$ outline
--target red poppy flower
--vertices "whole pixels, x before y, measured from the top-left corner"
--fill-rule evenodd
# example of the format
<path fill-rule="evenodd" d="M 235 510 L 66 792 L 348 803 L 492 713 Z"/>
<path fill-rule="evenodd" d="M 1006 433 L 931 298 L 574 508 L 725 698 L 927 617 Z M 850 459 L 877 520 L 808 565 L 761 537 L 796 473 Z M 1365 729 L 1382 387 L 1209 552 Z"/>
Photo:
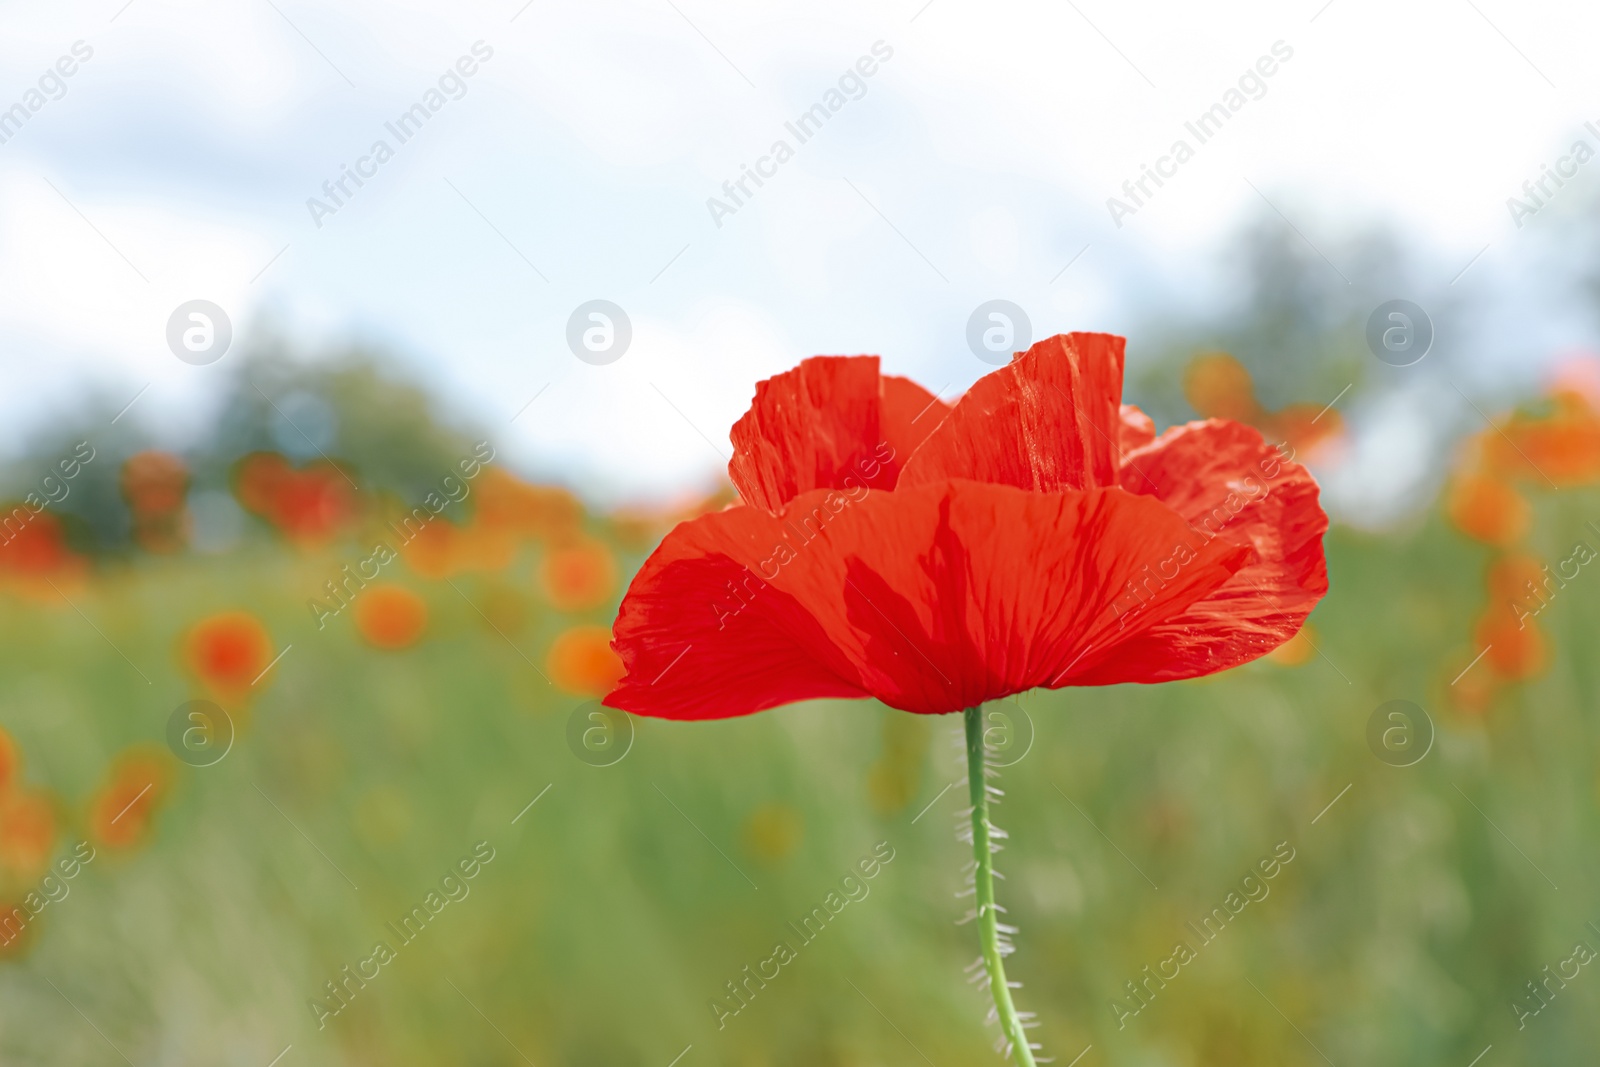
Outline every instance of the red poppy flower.
<path fill-rule="evenodd" d="M 253 615 L 240 611 L 229 611 L 210 616 L 197 622 L 182 639 L 180 654 L 189 672 L 206 685 L 212 693 L 231 703 L 243 699 L 263 673 L 273 657 L 273 646 L 267 630 Z"/>
<path fill-rule="evenodd" d="M 1044 340 L 980 381 L 949 407 L 907 379 L 880 375 L 877 357 L 817 357 L 759 385 L 750 411 L 733 427 L 731 475 L 743 502 L 677 526 L 637 574 L 618 614 L 614 644 L 627 672 L 606 703 L 637 713 L 684 720 L 735 716 L 806 698 L 867 696 L 912 712 L 948 713 L 1037 687 L 1166 681 L 1209 674 L 1258 658 L 1292 637 L 1328 586 L 1321 538 L 1327 526 L 1313 478 L 1246 425 L 1214 419 L 1173 428 L 1158 437 L 1148 416 L 1120 404 L 1124 339 L 1103 334 L 1069 334 Z"/>

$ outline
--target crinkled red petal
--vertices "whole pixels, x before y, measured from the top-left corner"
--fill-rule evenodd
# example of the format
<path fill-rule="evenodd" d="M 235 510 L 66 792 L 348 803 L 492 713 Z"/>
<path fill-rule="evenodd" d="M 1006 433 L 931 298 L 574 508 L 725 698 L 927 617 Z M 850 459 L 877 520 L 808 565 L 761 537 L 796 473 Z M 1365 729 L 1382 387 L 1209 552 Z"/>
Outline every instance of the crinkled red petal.
<path fill-rule="evenodd" d="M 921 713 L 950 712 L 1039 686 L 1067 684 L 1119 655 L 1119 650 L 1220 587 L 1252 557 L 1250 547 L 1220 537 L 1202 541 L 1166 504 L 1116 488 L 1042 493 L 980 482 L 952 482 L 850 496 L 824 489 L 803 494 L 780 514 L 740 506 L 679 525 L 642 568 L 622 606 L 613 642 L 628 672 L 606 703 L 635 713 L 680 719 L 725 718 L 808 698 L 873 696 L 890 706 Z M 1129 597 L 1131 584 L 1187 538 L 1194 558 L 1140 599 Z"/>
<path fill-rule="evenodd" d="M 735 449 L 728 474 L 747 503 L 773 512 L 799 494 L 813 489 L 892 488 L 906 459 L 948 412 L 948 406 L 909 379 L 880 375 L 877 356 L 808 358 L 794 369 L 759 383 L 751 407 L 729 433 Z"/>
<path fill-rule="evenodd" d="M 1124 339 L 1106 334 L 1075 333 L 1059 335 L 1037 343 L 1006 366 L 979 379 L 956 403 L 949 414 L 906 463 L 898 484 L 902 487 L 931 484 L 959 478 L 1009 485 L 1041 492 L 1117 485 L 1122 423 L 1120 408 Z"/>
<path fill-rule="evenodd" d="M 1250 541 L 1256 557 L 1219 588 L 1177 616 L 1153 626 L 1074 683 L 1156 682 L 1194 677 L 1234 667 L 1269 652 L 1295 635 L 1329 586 L 1322 540 L 1329 522 L 1318 501 L 1318 486 L 1304 466 L 1288 461 L 1253 428 L 1220 419 L 1174 427 L 1152 443 L 1125 456 L 1122 478 L 1125 489 L 1161 500 L 1204 536 Z"/>

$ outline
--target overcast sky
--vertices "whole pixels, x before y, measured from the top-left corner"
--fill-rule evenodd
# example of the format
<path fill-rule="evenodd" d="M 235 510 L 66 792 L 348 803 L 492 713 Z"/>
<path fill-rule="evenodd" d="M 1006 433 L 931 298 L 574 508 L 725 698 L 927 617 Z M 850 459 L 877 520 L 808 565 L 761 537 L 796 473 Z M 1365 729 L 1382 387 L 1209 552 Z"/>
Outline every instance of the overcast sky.
<path fill-rule="evenodd" d="M 758 380 L 815 353 L 881 353 L 888 368 L 953 395 L 989 368 L 967 350 L 966 321 L 980 302 L 1003 297 L 1027 310 L 1035 336 L 1078 328 L 1124 332 L 1149 294 L 1204 288 L 1218 241 L 1266 200 L 1322 250 L 1363 220 L 1392 222 L 1446 280 L 1470 263 L 1474 279 L 1518 278 L 1546 212 L 1516 228 L 1505 203 L 1599 120 L 1594 9 L 1490 0 L 1236 4 L 895 2 L 728 3 L 710 0 L 591 4 L 480 2 L 74 0 L 6 7 L 0 17 L 0 110 L 20 103 L 27 117 L 0 147 L 0 422 L 6 444 L 92 390 L 138 401 L 128 415 L 177 439 L 203 417 L 226 365 L 191 366 L 168 350 L 167 321 L 180 303 L 204 298 L 227 311 L 240 346 L 265 322 L 314 348 L 359 338 L 388 346 L 453 405 L 479 413 L 527 467 L 559 471 L 595 495 L 662 494 L 706 479 Z M 579 361 L 567 347 L 568 318 L 590 299 L 614 301 L 632 321 L 629 350 L 606 366 Z M 1116 221 L 1106 204 L 1183 139 L 1194 151 Z M 1215 104 L 1242 103 L 1204 144 L 1186 127 Z M 417 104 L 438 106 L 405 142 L 386 126 Z M 819 103 L 829 117 L 803 141 L 787 126 Z M 732 200 L 722 187 L 757 165 L 769 175 Z M 323 189 L 349 167 L 369 175 L 333 200 Z M 1575 199 L 1600 169 L 1594 161 L 1551 200 Z"/>

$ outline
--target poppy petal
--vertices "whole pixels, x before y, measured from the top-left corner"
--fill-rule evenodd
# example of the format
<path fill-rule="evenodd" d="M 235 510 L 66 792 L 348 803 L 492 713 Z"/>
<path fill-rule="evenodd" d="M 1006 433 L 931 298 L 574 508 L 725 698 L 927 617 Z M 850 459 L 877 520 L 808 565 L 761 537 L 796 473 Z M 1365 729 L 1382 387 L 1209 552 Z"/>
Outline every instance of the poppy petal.
<path fill-rule="evenodd" d="M 1214 592 L 1175 617 L 1151 627 L 1109 659 L 1074 680 L 1077 685 L 1154 682 L 1194 677 L 1230 668 L 1267 653 L 1295 635 L 1328 587 L 1322 539 L 1329 522 L 1318 502 L 1318 486 L 1304 466 L 1288 461 L 1252 427 L 1218 419 L 1172 428 L 1150 445 L 1126 456 L 1122 480 L 1127 491 L 1157 497 L 1204 535 L 1249 539 L 1257 557 Z"/>
<path fill-rule="evenodd" d="M 829 490 L 804 494 L 780 515 L 739 507 L 679 526 L 642 569 L 621 609 L 614 643 L 629 672 L 606 702 L 632 712 L 675 718 L 723 718 L 815 696 L 872 696 L 903 711 L 951 712 L 1060 680 L 1115 655 L 1118 648 L 1222 586 L 1252 556 L 1250 547 L 1217 537 L 1202 543 L 1180 516 L 1158 501 L 1116 489 L 1033 493 L 1002 485 L 958 481 L 851 498 Z M 1150 598 L 1131 612 L 1123 591 L 1185 538 L 1195 545 L 1189 564 L 1150 590 Z"/>
<path fill-rule="evenodd" d="M 886 489 L 894 487 L 902 462 L 940 422 L 948 408 L 922 387 L 906 379 L 880 375 L 878 356 L 829 356 L 809 358 L 794 369 L 759 383 L 751 407 L 730 432 L 735 454 L 729 465 L 730 476 L 744 501 L 771 511 L 778 509 L 799 494 L 814 489 L 846 489 L 859 485 Z"/>
<path fill-rule="evenodd" d="M 1153 442 L 1157 438 L 1153 419 L 1136 406 L 1122 403 L 1120 410 L 1121 426 L 1119 441 L 1119 452 L 1124 459 L 1128 454 Z"/>
<path fill-rule="evenodd" d="M 952 408 L 919 384 L 904 377 L 886 375 L 881 378 L 882 412 L 880 427 L 885 439 L 891 446 L 897 459 L 897 470 L 947 416 Z"/>
<path fill-rule="evenodd" d="M 958 478 L 1010 485 L 1039 492 L 1116 486 L 1122 418 L 1119 409 L 1124 357 L 1124 339 L 1106 334 L 1075 333 L 1055 336 L 1037 343 L 1006 366 L 980 378 L 956 403 L 950 413 L 906 463 L 898 487 L 930 484 Z"/>
<path fill-rule="evenodd" d="M 825 697 L 861 698 L 871 694 L 852 682 L 854 671 L 819 626 L 814 616 L 788 593 L 770 587 L 753 572 L 786 535 L 778 519 L 760 507 L 737 505 L 677 525 L 640 569 L 619 609 L 612 645 L 624 664 L 625 675 L 604 703 L 634 713 L 681 720 L 712 719 L 744 715 L 794 701 Z"/>

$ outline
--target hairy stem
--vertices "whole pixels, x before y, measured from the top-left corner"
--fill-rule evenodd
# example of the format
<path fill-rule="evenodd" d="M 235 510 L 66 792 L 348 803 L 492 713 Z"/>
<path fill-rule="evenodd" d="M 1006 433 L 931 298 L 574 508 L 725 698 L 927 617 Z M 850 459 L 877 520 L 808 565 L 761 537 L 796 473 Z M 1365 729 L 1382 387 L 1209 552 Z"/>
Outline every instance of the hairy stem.
<path fill-rule="evenodd" d="M 976 865 L 975 880 L 976 913 L 982 952 L 990 990 L 1001 1028 L 1017 1063 L 1023 1067 L 1035 1067 L 1035 1061 L 1006 980 L 997 926 L 988 791 L 986 787 L 982 712 L 979 706 L 965 709 L 964 716 L 969 791 L 972 807 L 972 840 Z"/>

